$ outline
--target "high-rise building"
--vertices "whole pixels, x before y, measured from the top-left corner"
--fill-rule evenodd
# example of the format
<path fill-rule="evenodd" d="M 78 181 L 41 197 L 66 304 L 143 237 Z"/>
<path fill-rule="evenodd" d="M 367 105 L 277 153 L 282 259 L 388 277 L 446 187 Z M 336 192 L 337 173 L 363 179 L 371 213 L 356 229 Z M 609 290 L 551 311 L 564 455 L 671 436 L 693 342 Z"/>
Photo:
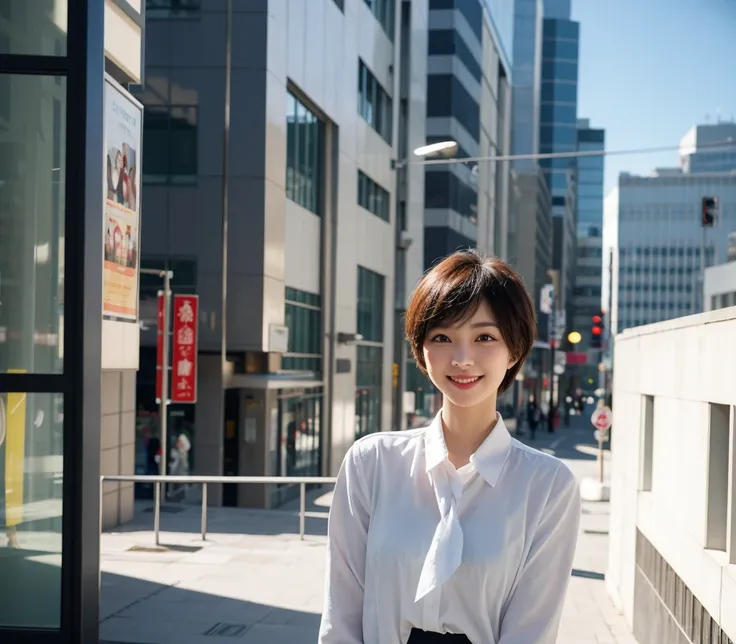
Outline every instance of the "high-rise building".
<path fill-rule="evenodd" d="M 510 201 L 509 234 L 509 259 L 522 276 L 536 300 L 544 284 L 549 282 L 548 270 L 551 266 L 552 238 L 551 205 L 549 189 L 545 176 L 536 159 L 515 160 L 512 165 L 512 193 Z M 511 150 L 513 155 L 536 155 L 539 151 L 541 95 L 543 0 L 515 0 L 512 105 L 512 127 Z M 546 322 L 540 318 L 540 329 L 542 336 L 546 337 Z"/>
<path fill-rule="evenodd" d="M 508 154 L 510 147 L 510 57 L 513 40 L 513 6 L 500 0 L 449 0 L 430 4 L 427 92 L 427 136 L 429 141 L 453 140 L 458 143 L 457 157 L 483 157 Z M 427 167 L 425 186 L 425 221 L 424 254 L 426 267 L 460 247 L 476 247 L 503 257 L 507 256 L 509 171 L 507 162 L 481 162 L 476 170 L 473 165 L 459 163 Z"/>
<path fill-rule="evenodd" d="M 398 189 L 396 170 L 408 151 L 426 143 L 424 128 L 428 1 L 378 0 L 370 3 L 333 0 L 302 2 L 234 3 L 230 93 L 226 93 L 227 62 L 225 40 L 228 19 L 222 3 L 189 3 L 148 12 L 147 83 L 138 96 L 145 106 L 143 199 L 147 215 L 142 246 L 142 265 L 173 270 L 173 290 L 200 295 L 199 400 L 195 406 L 171 408 L 169 434 L 190 433 L 195 474 L 313 475 L 335 473 L 354 439 L 393 427 L 396 230 L 413 230 L 422 217 L 423 167 L 407 167 Z M 214 494 L 216 504 L 272 506 L 286 499 L 285 486 L 230 487 Z M 154 409 L 155 333 L 144 332 L 138 388 L 139 409 Z M 140 290 L 150 327 L 154 327 L 156 280 L 145 280 Z M 223 154 L 223 129 L 226 95 L 229 99 L 228 167 Z M 223 243 L 223 193 L 228 194 L 227 235 Z M 223 272 L 228 294 L 223 325 Z M 421 56 L 420 66 L 402 60 L 402 56 Z M 223 374 L 220 353 L 224 341 L 227 360 Z"/>
<path fill-rule="evenodd" d="M 606 199 L 606 219 L 615 217 L 615 227 L 605 245 L 614 247 L 612 278 L 612 308 L 611 323 L 614 334 L 628 328 L 700 312 L 703 308 L 701 279 L 703 268 L 725 261 L 729 234 L 736 229 L 736 175 L 731 172 L 685 173 L 676 168 L 658 170 L 649 177 L 620 174 L 617 188 Z M 719 202 L 719 220 L 714 228 L 702 229 L 702 198 L 715 195 Z"/>
<path fill-rule="evenodd" d="M 577 159 L 576 203 L 577 207 L 577 226 L 574 293 L 573 300 L 574 316 L 570 327 L 582 334 L 582 341 L 572 349 L 577 353 L 587 353 L 586 363 L 576 363 L 577 381 L 580 386 L 589 387 L 597 382 L 597 367 L 600 360 L 600 349 L 591 348 L 592 317 L 600 313 L 602 308 L 601 294 L 603 274 L 604 155 L 584 154 Z M 583 153 L 603 152 L 605 148 L 605 130 L 590 127 L 589 119 L 578 119 L 577 149 Z"/>
<path fill-rule="evenodd" d="M 569 18 L 570 1 L 564 2 L 546 0 L 544 10 L 542 65 L 540 142 L 540 153 L 574 153 L 577 148 L 577 98 L 579 39 L 579 24 Z M 575 260 L 576 226 L 576 192 L 575 183 L 576 161 L 574 157 L 559 157 L 540 161 L 551 192 L 553 231 L 552 269 L 556 271 L 558 287 L 558 309 L 565 313 L 569 330 L 572 314 Z"/>

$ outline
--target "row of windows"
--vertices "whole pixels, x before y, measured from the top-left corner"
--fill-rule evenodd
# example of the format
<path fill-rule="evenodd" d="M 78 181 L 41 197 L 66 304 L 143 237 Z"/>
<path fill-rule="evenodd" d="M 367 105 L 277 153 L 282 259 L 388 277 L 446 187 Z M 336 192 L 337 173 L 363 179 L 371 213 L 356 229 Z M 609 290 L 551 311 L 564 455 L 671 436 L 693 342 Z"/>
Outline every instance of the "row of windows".
<path fill-rule="evenodd" d="M 637 283 L 635 284 L 628 283 L 619 285 L 619 291 L 624 292 L 636 292 L 647 291 L 690 293 L 692 289 L 692 285 L 683 283 L 677 284 L 661 284 L 657 285 L 653 284 L 643 284 Z"/>
<path fill-rule="evenodd" d="M 441 30 L 430 30 L 428 40 L 428 51 L 429 55 L 456 55 L 465 66 L 473 78 L 480 82 L 482 75 L 481 65 L 461 36 L 455 29 L 443 29 Z"/>
<path fill-rule="evenodd" d="M 578 66 L 577 62 L 558 60 L 545 60 L 542 64 L 542 77 L 548 79 L 552 79 L 571 82 L 577 82 L 578 78 Z"/>
<path fill-rule="evenodd" d="M 383 188 L 359 170 L 358 173 L 358 204 L 367 210 L 385 221 L 389 221 L 390 215 L 390 193 Z"/>
<path fill-rule="evenodd" d="M 146 0 L 146 18 L 186 18 L 195 17 L 199 15 L 201 11 L 201 4 L 202 0 Z"/>
<path fill-rule="evenodd" d="M 450 209 L 456 212 L 472 221 L 476 221 L 477 213 L 478 196 L 475 189 L 461 181 L 453 172 L 449 171 L 434 171 L 427 173 L 425 181 L 425 209 Z"/>
<path fill-rule="evenodd" d="M 574 288 L 574 295 L 577 297 L 599 297 L 601 294 L 601 286 L 578 286 Z"/>
<path fill-rule="evenodd" d="M 578 93 L 578 89 L 577 82 L 561 82 L 559 78 L 554 80 L 548 79 L 543 79 L 541 86 L 541 99 L 543 102 L 558 103 L 577 103 Z"/>
<path fill-rule="evenodd" d="M 736 306 L 736 292 L 729 293 L 725 293 L 711 296 L 711 310 L 716 310 L 732 306 Z"/>
<path fill-rule="evenodd" d="M 480 107 L 474 98 L 470 95 L 461 82 L 456 76 L 447 74 L 430 74 L 427 78 L 427 117 L 454 117 L 466 130 L 477 143 L 479 139 L 480 131 Z"/>
<path fill-rule="evenodd" d="M 567 20 L 545 19 L 543 23 L 543 35 L 544 39 L 566 39 L 575 40 L 579 39 L 579 23 Z"/>
<path fill-rule="evenodd" d="M 541 111 L 540 122 L 549 124 L 560 123 L 577 123 L 577 105 L 574 103 L 569 103 L 549 102 L 541 105 Z"/>
<path fill-rule="evenodd" d="M 143 132 L 143 182 L 150 184 L 171 184 L 178 185 L 195 183 L 198 169 L 198 108 L 191 106 L 145 106 Z"/>
<path fill-rule="evenodd" d="M 430 0 L 429 5 L 429 10 L 458 10 L 460 14 L 464 16 L 469 26 L 480 42 L 482 38 L 483 18 L 483 5 L 477 0 Z"/>
<path fill-rule="evenodd" d="M 324 122 L 289 91 L 287 97 L 287 151 L 286 196 L 291 200 L 318 215 L 322 213 L 323 205 L 324 161 L 323 157 L 324 139 Z"/>
<path fill-rule="evenodd" d="M 395 34 L 395 0 L 364 0 L 365 4 L 368 6 L 391 41 L 393 42 Z"/>
<path fill-rule="evenodd" d="M 579 43 L 577 39 L 546 39 L 544 52 L 547 59 L 553 58 L 559 60 L 578 61 L 579 57 Z"/>
<path fill-rule="evenodd" d="M 643 247 L 638 246 L 634 247 L 621 247 L 619 250 L 620 257 L 647 256 L 674 256 L 676 255 L 680 257 L 687 256 L 700 256 L 701 249 L 697 247 L 677 247 Z M 706 252 L 706 256 L 713 253 L 713 248 L 708 248 Z"/>
<path fill-rule="evenodd" d="M 393 107 L 391 98 L 361 59 L 359 63 L 358 86 L 358 110 L 363 119 L 377 131 L 388 143 L 392 143 L 393 119 Z"/>

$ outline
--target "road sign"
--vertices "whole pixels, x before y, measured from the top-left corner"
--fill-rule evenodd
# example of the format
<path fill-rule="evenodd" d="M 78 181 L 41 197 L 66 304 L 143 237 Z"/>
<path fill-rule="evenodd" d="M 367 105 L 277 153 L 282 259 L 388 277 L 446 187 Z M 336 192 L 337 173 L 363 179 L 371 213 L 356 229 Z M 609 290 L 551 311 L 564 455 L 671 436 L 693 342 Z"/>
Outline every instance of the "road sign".
<path fill-rule="evenodd" d="M 610 408 L 606 406 L 598 408 L 594 411 L 591 417 L 591 421 L 594 427 L 605 432 L 612 426 L 612 412 Z"/>

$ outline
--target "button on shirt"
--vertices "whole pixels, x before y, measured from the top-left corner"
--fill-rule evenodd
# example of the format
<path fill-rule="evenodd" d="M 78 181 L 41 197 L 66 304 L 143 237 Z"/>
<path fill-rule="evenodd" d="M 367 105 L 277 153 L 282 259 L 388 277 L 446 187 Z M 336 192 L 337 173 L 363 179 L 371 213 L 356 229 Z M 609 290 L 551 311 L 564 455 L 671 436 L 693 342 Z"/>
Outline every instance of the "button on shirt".
<path fill-rule="evenodd" d="M 511 437 L 499 415 L 493 430 L 464 468 L 456 469 L 448 458 L 440 412 L 429 427 L 410 431 L 371 434 L 353 444 L 342 465 L 334 493 L 329 522 L 325 604 L 319 636 L 319 644 L 406 644 L 412 628 L 443 633 L 463 633 L 475 644 L 554 644 L 574 558 L 581 513 L 578 483 L 569 469 L 558 459 L 528 447 Z"/>

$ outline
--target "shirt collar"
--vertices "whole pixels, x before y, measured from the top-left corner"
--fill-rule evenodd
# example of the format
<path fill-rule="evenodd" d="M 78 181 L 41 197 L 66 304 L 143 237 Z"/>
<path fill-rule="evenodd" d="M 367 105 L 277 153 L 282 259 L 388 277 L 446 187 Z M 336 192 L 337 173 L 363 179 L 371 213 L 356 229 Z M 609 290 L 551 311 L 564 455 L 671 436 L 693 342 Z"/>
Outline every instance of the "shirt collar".
<path fill-rule="evenodd" d="M 489 485 L 495 486 L 510 450 L 511 442 L 511 437 L 499 413 L 496 412 L 497 422 L 493 430 L 474 454 L 470 457 L 470 461 Z M 426 471 L 429 472 L 448 459 L 448 450 L 445 442 L 440 409 L 427 430 L 425 436 L 425 449 Z"/>

